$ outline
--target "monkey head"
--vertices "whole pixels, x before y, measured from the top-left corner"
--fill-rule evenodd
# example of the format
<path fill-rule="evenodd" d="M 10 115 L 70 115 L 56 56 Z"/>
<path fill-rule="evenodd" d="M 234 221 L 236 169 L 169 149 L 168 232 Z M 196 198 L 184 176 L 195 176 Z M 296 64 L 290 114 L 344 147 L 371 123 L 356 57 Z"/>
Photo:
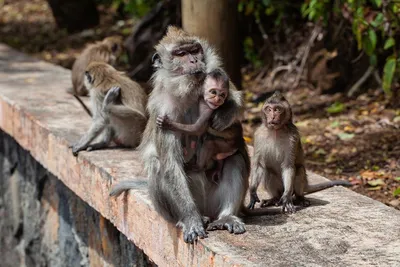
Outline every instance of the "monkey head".
<path fill-rule="evenodd" d="M 115 36 L 106 37 L 102 42 L 103 44 L 107 46 L 108 50 L 110 51 L 113 56 L 113 59 L 114 61 L 123 53 L 124 49 L 123 42 L 123 38 L 120 36 L 115 35 Z"/>
<path fill-rule="evenodd" d="M 118 72 L 115 68 L 110 65 L 106 63 L 100 62 L 93 62 L 88 65 L 88 66 L 85 71 L 84 76 L 84 83 L 87 89 L 90 90 L 95 88 L 98 90 L 105 90 L 109 89 L 109 87 L 107 88 L 109 82 L 111 85 L 113 75 L 116 72 Z M 102 92 L 106 94 L 106 91 Z"/>
<path fill-rule="evenodd" d="M 287 123 L 292 121 L 292 113 L 291 108 L 289 102 L 285 98 L 280 91 L 276 91 L 273 95 L 267 99 L 263 106 L 262 111 L 262 118 L 264 125 L 268 128 L 273 130 L 277 130 L 281 128 L 287 124 Z"/>
<path fill-rule="evenodd" d="M 228 96 L 229 92 L 229 78 L 227 74 L 221 69 L 216 69 L 209 73 L 208 73 L 204 83 L 204 99 L 207 105 L 212 109 L 216 109 L 223 104 Z"/>
<path fill-rule="evenodd" d="M 200 39 L 194 36 L 189 35 L 188 33 L 179 28 L 173 26 L 169 26 L 166 34 L 155 48 L 157 52 L 154 55 L 152 60 L 153 64 L 156 68 L 163 68 L 165 69 L 175 76 L 191 74 L 200 74 L 206 72 L 206 68 L 204 50 Z"/>

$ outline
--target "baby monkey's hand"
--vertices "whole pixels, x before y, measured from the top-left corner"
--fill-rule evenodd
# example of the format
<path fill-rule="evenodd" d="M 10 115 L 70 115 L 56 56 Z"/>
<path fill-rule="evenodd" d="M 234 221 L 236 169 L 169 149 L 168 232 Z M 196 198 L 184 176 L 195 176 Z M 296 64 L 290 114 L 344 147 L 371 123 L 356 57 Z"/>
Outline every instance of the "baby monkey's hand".
<path fill-rule="evenodd" d="M 156 122 L 157 126 L 162 129 L 167 130 L 172 129 L 172 126 L 170 120 L 167 115 L 163 116 L 158 116 Z"/>

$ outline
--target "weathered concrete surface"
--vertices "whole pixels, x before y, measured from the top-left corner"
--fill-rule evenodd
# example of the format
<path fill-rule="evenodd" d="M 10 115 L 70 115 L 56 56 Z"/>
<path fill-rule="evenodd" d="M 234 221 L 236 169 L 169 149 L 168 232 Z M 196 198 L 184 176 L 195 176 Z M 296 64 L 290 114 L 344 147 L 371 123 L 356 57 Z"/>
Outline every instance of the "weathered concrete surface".
<path fill-rule="evenodd" d="M 9 134 L 38 161 L 57 177 L 76 194 L 110 221 L 152 259 L 159 266 L 229 266 L 233 265 L 252 266 L 400 266 L 400 231 L 398 226 L 400 219 L 400 212 L 373 200 L 340 187 L 331 189 L 310 195 L 313 205 L 291 216 L 281 215 L 247 219 L 247 233 L 238 236 L 232 235 L 225 231 L 211 232 L 208 239 L 202 240 L 196 245 L 188 245 L 183 242 L 181 234 L 173 225 L 165 222 L 154 210 L 148 198 L 147 185 L 147 178 L 143 176 L 140 162 L 137 152 L 122 150 L 107 150 L 81 153 L 77 159 L 73 157 L 68 145 L 73 143 L 88 127 L 90 119 L 79 107 L 75 100 L 64 92 L 70 85 L 70 71 L 41 62 L 35 62 L 11 50 L 4 46 L 0 46 L 0 127 Z M 134 179 L 138 182 L 136 189 L 115 199 L 109 199 L 108 192 L 112 184 L 123 179 Z M 310 173 L 311 182 L 325 179 Z"/>
<path fill-rule="evenodd" d="M 0 130 L 0 251 L 1 259 L 0 266 L 5 267 L 25 266 L 40 267 L 50 266 L 54 267 L 71 266 L 152 266 L 143 252 L 139 249 L 114 227 L 111 223 L 83 201 L 70 190 L 59 180 L 42 166 L 26 151 L 22 148 L 9 136 Z"/>

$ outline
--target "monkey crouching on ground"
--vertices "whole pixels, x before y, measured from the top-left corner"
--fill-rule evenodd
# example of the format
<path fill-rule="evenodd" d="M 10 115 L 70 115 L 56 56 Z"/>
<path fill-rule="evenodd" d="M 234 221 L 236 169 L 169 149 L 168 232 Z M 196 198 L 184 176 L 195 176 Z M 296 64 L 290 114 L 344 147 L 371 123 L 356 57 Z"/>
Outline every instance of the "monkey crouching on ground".
<path fill-rule="evenodd" d="M 91 127 L 85 135 L 72 147 L 72 151 L 75 156 L 82 150 L 93 150 L 107 147 L 113 140 L 118 146 L 127 147 L 136 147 L 140 142 L 147 120 L 146 112 L 145 108 L 147 100 L 147 96 L 141 86 L 137 83 L 133 81 L 121 72 L 119 72 L 110 65 L 99 62 L 90 63 L 85 72 L 85 85 L 89 89 L 93 115 Z M 99 134 L 102 134 L 102 141 L 92 144 L 91 143 Z"/>
<path fill-rule="evenodd" d="M 77 58 L 74 63 L 72 69 L 72 76 L 71 76 L 73 88 L 72 89 L 68 89 L 67 92 L 78 96 L 86 96 L 88 93 L 88 88 L 86 88 L 84 81 L 84 73 L 88 65 L 92 62 L 102 62 L 114 65 L 117 59 L 121 54 L 123 49 L 123 41 L 122 37 L 118 36 L 110 36 L 101 41 L 97 42 L 93 44 L 89 44 Z"/>
<path fill-rule="evenodd" d="M 292 213 L 296 211 L 293 201 L 293 194 L 294 196 L 295 204 L 309 205 L 309 201 L 304 198 L 304 195 L 312 193 L 338 185 L 347 186 L 352 186 L 349 182 L 340 180 L 327 182 L 314 185 L 309 185 L 306 173 L 304 155 L 300 139 L 300 135 L 297 128 L 292 121 L 292 111 L 289 103 L 278 90 L 271 97 L 267 99 L 261 111 L 262 121 L 262 125 L 256 130 L 254 140 L 254 154 L 252 160 L 252 165 L 250 179 L 250 203 L 248 208 L 253 209 L 256 202 L 260 202 L 256 192 L 260 183 L 263 182 L 265 189 L 272 198 L 267 200 L 262 200 L 261 206 L 265 207 L 273 205 L 282 205 L 282 211 Z"/>

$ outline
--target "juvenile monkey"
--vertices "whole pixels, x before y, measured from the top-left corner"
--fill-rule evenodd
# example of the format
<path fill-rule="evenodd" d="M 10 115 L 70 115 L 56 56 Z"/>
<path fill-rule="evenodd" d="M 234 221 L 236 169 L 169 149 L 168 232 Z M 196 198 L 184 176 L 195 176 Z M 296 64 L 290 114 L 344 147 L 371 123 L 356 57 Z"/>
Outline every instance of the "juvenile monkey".
<path fill-rule="evenodd" d="M 197 168 L 204 169 L 211 158 L 217 161 L 217 167 L 215 171 L 212 175 L 214 182 L 221 175 L 224 159 L 234 154 L 237 150 L 236 144 L 237 138 L 241 138 L 241 134 L 236 127 L 230 127 L 223 131 L 219 132 L 209 127 L 209 122 L 213 112 L 223 104 L 229 93 L 229 79 L 226 73 L 221 69 L 217 69 L 206 75 L 207 76 L 204 83 L 204 93 L 199 102 L 199 110 L 200 116 L 194 124 L 183 124 L 169 119 L 167 115 L 163 116 L 158 116 L 157 121 L 158 127 L 169 130 L 176 131 L 189 135 L 200 136 L 207 132 L 203 139 L 203 144 L 198 156 L 196 164 Z M 192 143 L 186 143 L 186 147 L 192 146 L 193 148 L 196 144 L 194 140 Z"/>
<path fill-rule="evenodd" d="M 72 147 L 72 151 L 75 156 L 82 150 L 92 150 L 107 147 L 112 141 L 120 146 L 135 147 L 139 144 L 147 119 L 145 108 L 147 97 L 144 91 L 140 85 L 133 81 L 124 74 L 118 71 L 108 64 L 99 62 L 90 63 L 85 72 L 85 85 L 89 89 L 93 115 L 92 120 L 92 125 L 86 134 Z M 100 134 L 102 134 L 102 141 L 93 144 L 89 144 Z"/>
<path fill-rule="evenodd" d="M 123 41 L 122 37 L 118 36 L 110 36 L 101 41 L 97 42 L 93 44 L 89 44 L 77 58 L 74 63 L 72 69 L 72 82 L 73 88 L 68 89 L 68 93 L 75 95 L 82 96 L 86 96 L 88 93 L 88 88 L 86 88 L 84 81 L 84 73 L 88 65 L 92 62 L 102 62 L 114 65 L 117 59 L 122 52 L 122 48 Z"/>
<path fill-rule="evenodd" d="M 293 204 L 293 193 L 297 202 L 304 205 L 309 205 L 309 201 L 304 198 L 304 195 L 312 193 L 338 185 L 351 186 L 350 182 L 344 181 L 331 181 L 309 186 L 305 168 L 304 154 L 300 140 L 300 135 L 297 128 L 292 121 L 292 111 L 289 103 L 278 90 L 272 96 L 267 99 L 262 109 L 262 125 L 256 130 L 254 140 L 254 155 L 252 159 L 252 165 L 250 179 L 250 203 L 248 208 L 253 209 L 256 202 L 260 202 L 256 192 L 259 185 L 263 180 L 265 189 L 272 197 L 271 199 L 263 200 L 262 205 L 264 207 L 281 203 L 283 212 L 295 212 L 295 208 Z"/>

